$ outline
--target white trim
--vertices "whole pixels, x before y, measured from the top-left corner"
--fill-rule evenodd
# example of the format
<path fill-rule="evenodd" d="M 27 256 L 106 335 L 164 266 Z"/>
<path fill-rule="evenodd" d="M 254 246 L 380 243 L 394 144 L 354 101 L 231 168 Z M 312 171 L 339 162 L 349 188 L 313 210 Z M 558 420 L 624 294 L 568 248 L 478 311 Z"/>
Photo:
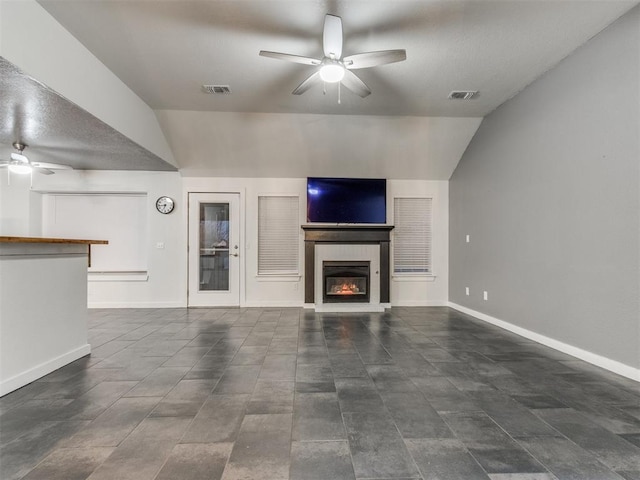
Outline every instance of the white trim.
<path fill-rule="evenodd" d="M 88 282 L 147 282 L 149 277 L 147 271 L 133 272 L 114 272 L 98 271 L 96 272 L 88 271 Z"/>
<path fill-rule="evenodd" d="M 0 382 L 0 396 L 3 396 L 36 380 L 70 363 L 91 353 L 91 344 L 85 344 L 57 357 L 35 366 L 21 373 Z"/>
<path fill-rule="evenodd" d="M 303 308 L 303 303 L 300 301 L 269 300 L 263 300 L 259 301 L 252 301 L 248 302 L 242 307 L 252 308 L 256 308 L 265 307 L 272 308 L 277 307 L 288 308 L 292 307 L 299 308 Z"/>
<path fill-rule="evenodd" d="M 88 308 L 92 309 L 113 308 L 187 308 L 186 300 L 184 301 L 162 302 L 122 302 L 118 301 L 114 302 L 88 302 Z"/>
<path fill-rule="evenodd" d="M 266 274 L 262 273 L 264 274 L 259 274 L 255 275 L 256 281 L 279 282 L 297 282 L 301 280 L 302 276 L 298 273 L 292 274 Z"/>
<path fill-rule="evenodd" d="M 640 369 L 635 368 L 614 360 L 582 349 L 548 337 L 512 324 L 488 315 L 451 302 L 449 302 L 449 306 L 454 309 L 472 316 L 478 319 L 499 327 L 521 336 L 542 344 L 617 374 L 636 381 L 640 381 Z"/>
<path fill-rule="evenodd" d="M 407 274 L 396 273 L 391 276 L 392 281 L 407 282 L 434 282 L 436 278 L 436 275 L 430 274 L 411 274 L 407 273 Z"/>

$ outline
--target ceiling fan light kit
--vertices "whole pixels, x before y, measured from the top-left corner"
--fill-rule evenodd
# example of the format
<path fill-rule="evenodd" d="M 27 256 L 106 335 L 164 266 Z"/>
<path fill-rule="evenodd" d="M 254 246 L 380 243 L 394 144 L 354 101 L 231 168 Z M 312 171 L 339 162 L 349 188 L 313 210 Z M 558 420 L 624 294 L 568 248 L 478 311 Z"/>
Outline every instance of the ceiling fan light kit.
<path fill-rule="evenodd" d="M 18 152 L 12 152 L 10 156 L 11 160 L 5 161 L 0 161 L 0 168 L 7 167 L 9 172 L 22 175 L 31 173 L 35 171 L 41 173 L 48 175 L 53 174 L 55 170 L 72 170 L 70 166 L 52 163 L 38 162 L 31 162 L 23 152 L 27 145 L 18 142 L 14 142 L 13 146 Z"/>
<path fill-rule="evenodd" d="M 344 78 L 345 72 L 345 68 L 341 65 L 337 63 L 327 63 L 321 66 L 319 70 L 319 74 L 321 78 L 324 82 L 331 83 L 335 83 L 340 82 Z"/>
<path fill-rule="evenodd" d="M 16 163 L 9 163 L 8 168 L 11 173 L 20 174 L 28 174 L 32 172 L 32 168 L 28 164 Z"/>
<path fill-rule="evenodd" d="M 302 94 L 318 83 L 337 83 L 363 98 L 372 93 L 369 87 L 357 76 L 351 70 L 367 68 L 406 60 L 406 50 L 388 50 L 363 53 L 342 57 L 343 37 L 342 18 L 328 14 L 325 17 L 323 33 L 323 59 L 318 59 L 290 54 L 261 50 L 258 55 L 262 56 L 317 67 L 316 71 L 302 82 L 292 93 L 296 95 Z"/>

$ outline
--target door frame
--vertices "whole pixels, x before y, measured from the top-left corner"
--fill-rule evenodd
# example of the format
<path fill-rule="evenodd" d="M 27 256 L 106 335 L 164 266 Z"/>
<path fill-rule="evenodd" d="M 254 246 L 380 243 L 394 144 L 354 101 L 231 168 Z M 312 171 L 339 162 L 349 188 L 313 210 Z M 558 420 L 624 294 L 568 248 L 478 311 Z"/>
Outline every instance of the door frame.
<path fill-rule="evenodd" d="M 245 245 L 245 197 L 244 192 L 239 190 L 231 191 L 190 190 L 189 190 L 184 192 L 184 203 L 186 206 L 186 268 L 186 299 L 185 303 L 187 308 L 209 308 L 189 305 L 189 294 L 191 269 L 190 260 L 190 218 L 191 210 L 190 199 L 192 194 L 231 195 L 238 195 L 238 222 L 239 236 L 238 243 L 239 263 L 238 267 L 239 299 L 239 306 L 230 306 L 227 308 L 243 308 L 246 303 L 246 297 L 245 256 L 246 252 Z M 213 306 L 210 308 L 215 308 L 218 306 Z"/>

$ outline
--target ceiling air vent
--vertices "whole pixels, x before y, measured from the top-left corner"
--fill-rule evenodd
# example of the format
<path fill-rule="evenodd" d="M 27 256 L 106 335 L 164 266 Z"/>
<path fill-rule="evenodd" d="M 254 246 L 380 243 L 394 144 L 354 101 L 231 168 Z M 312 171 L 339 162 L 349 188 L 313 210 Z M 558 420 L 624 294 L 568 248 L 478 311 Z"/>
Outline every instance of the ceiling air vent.
<path fill-rule="evenodd" d="M 209 94 L 221 94 L 226 95 L 231 94 L 230 86 L 226 85 L 203 85 L 202 88 L 203 92 Z"/>
<path fill-rule="evenodd" d="M 478 95 L 478 91 L 453 91 L 449 94 L 448 99 L 468 100 L 474 98 Z"/>

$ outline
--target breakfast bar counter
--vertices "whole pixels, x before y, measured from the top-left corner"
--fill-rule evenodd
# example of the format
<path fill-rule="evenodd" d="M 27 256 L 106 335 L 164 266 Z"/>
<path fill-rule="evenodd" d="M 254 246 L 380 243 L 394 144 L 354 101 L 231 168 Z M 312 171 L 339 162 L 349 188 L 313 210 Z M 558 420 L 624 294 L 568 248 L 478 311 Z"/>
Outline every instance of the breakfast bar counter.
<path fill-rule="evenodd" d="M 92 244 L 108 244 L 106 240 L 92 240 L 7 236 L 0 236 L 0 396 L 17 389 L 69 363 L 90 353 L 87 334 L 87 267 L 90 262 L 90 249 Z"/>

